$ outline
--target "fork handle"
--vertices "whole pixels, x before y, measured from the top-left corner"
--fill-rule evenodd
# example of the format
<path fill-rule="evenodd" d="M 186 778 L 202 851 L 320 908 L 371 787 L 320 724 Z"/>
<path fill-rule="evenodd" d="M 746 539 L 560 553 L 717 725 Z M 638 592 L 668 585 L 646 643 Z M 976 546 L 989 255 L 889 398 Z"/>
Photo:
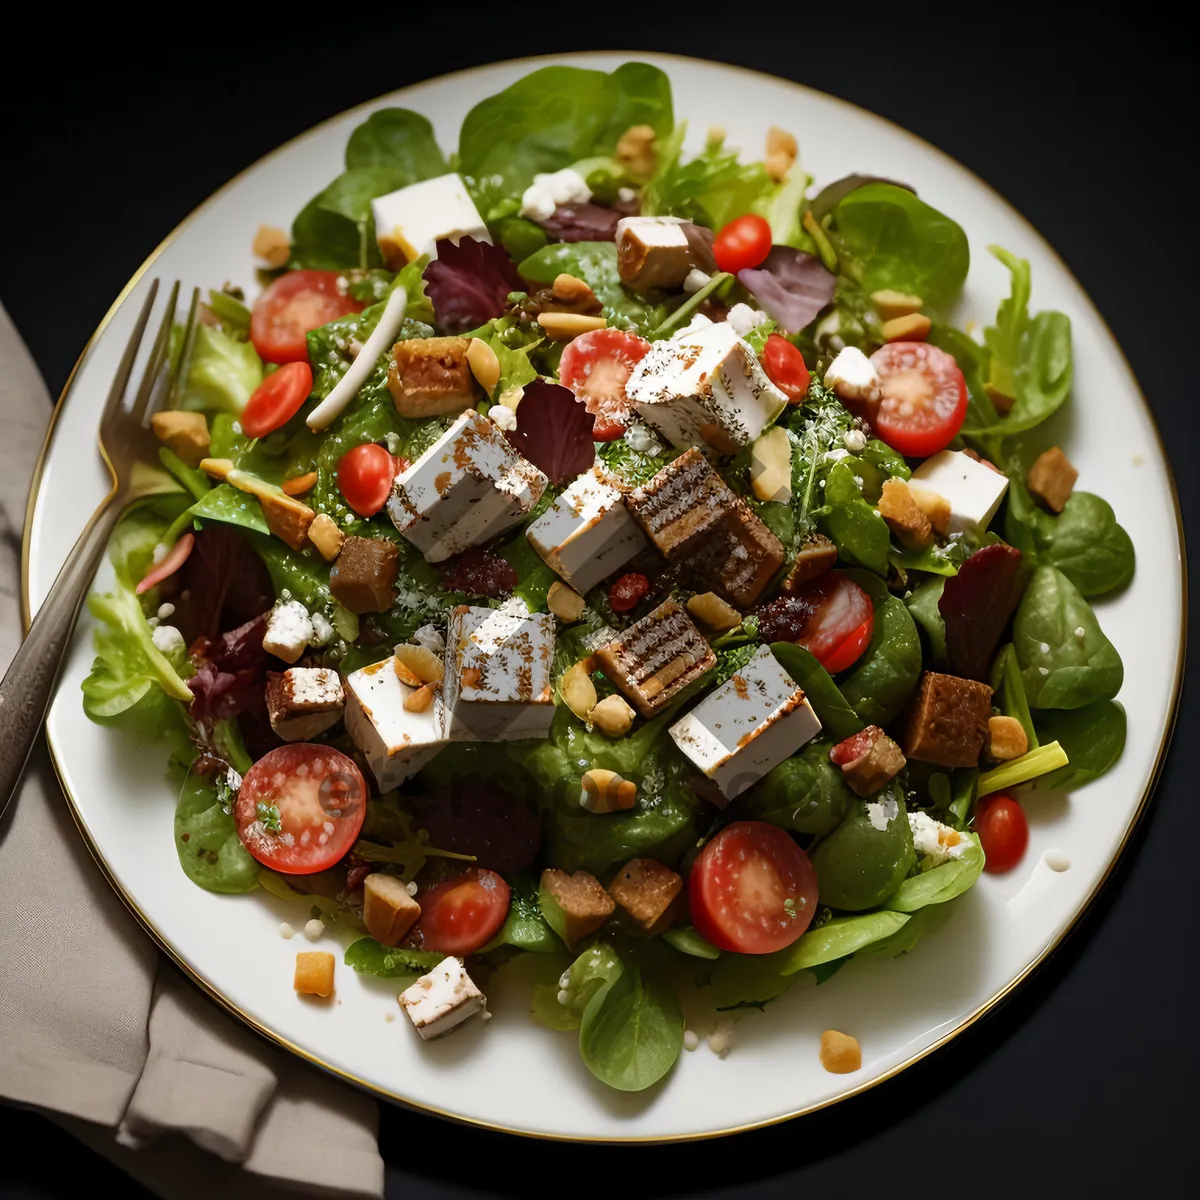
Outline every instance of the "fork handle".
<path fill-rule="evenodd" d="M 71 637 L 84 595 L 99 566 L 111 532 L 120 513 L 120 506 L 107 500 L 94 513 L 77 540 L 32 623 L 30 630 L 0 683 L 0 820 L 13 796 L 36 739 L 42 727 L 67 644 Z"/>

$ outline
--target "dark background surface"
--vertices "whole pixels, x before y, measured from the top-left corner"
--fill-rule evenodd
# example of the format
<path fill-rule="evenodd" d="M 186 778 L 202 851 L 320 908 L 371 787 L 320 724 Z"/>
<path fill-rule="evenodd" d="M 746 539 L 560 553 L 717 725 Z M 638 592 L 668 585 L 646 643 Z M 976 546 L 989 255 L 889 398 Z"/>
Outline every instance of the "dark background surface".
<path fill-rule="evenodd" d="M 1195 56 L 1180 6 L 1090 7 L 1056 16 L 1051 6 L 1003 8 L 1002 19 L 966 22 L 958 13 L 859 2 L 851 10 L 714 8 L 712 19 L 674 5 L 574 10 L 590 27 L 577 31 L 551 6 L 436 19 L 412 12 L 388 22 L 363 9 L 309 23 L 277 11 L 268 23 L 218 10 L 188 12 L 187 32 L 145 33 L 111 50 L 112 25 L 90 31 L 73 18 L 71 46 L 53 45 L 53 70 L 34 91 L 7 78 L 0 293 L 55 394 L 114 296 L 152 248 L 211 191 L 275 146 L 339 110 L 416 80 L 503 57 L 628 45 L 730 61 L 804 82 L 883 114 L 949 152 L 1004 195 L 1046 235 L 1089 291 L 1129 356 L 1175 458 L 1184 513 L 1195 515 L 1198 480 L 1182 458 L 1196 426 Z M 1148 817 L 1098 903 L 1047 965 L 1006 1005 L 943 1051 L 856 1100 L 786 1125 L 728 1140 L 668 1148 L 606 1149 L 602 1174 L 598 1148 L 519 1142 L 384 1107 L 381 1132 L 390 1197 L 631 1191 L 630 1195 L 885 1196 L 949 1189 L 973 1195 L 1193 1195 L 1197 1172 L 1198 979 L 1193 891 L 1198 831 L 1189 741 L 1199 706 L 1193 690 L 1181 709 L 1178 742 Z M 0 1119 L 0 1195 L 43 1199 L 123 1188 L 128 1197 L 147 1195 L 39 1116 L 2 1110 Z"/>

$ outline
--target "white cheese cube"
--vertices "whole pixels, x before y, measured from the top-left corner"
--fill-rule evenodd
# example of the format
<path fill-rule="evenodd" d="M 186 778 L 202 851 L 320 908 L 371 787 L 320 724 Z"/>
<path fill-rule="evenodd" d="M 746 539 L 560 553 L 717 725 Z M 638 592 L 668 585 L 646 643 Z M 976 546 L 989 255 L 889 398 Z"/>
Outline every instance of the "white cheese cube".
<path fill-rule="evenodd" d="M 868 357 L 859 348 L 847 346 L 838 353 L 826 371 L 823 382 L 841 398 L 851 400 L 877 398 L 880 382 L 878 373 Z"/>
<path fill-rule="evenodd" d="M 554 712 L 551 672 L 555 639 L 555 618 L 551 615 L 460 605 L 451 612 L 447 634 L 447 659 L 444 686 L 448 740 L 483 741 L 506 741 L 547 737 Z"/>
<path fill-rule="evenodd" d="M 405 685 L 398 677 L 391 657 L 351 673 L 345 680 L 346 705 L 345 722 L 348 734 L 365 756 L 381 793 L 397 787 L 431 760 L 446 743 L 444 710 L 440 696 L 435 695 L 432 705 L 422 713 L 405 710 L 404 702 L 416 689 Z"/>
<path fill-rule="evenodd" d="M 448 956 L 427 974 L 422 976 L 399 996 L 399 1003 L 424 1041 L 435 1038 L 448 1032 L 478 1012 L 486 1012 L 486 998 L 466 972 L 460 959 Z"/>
<path fill-rule="evenodd" d="M 642 418 L 679 449 L 707 443 L 721 453 L 732 453 L 756 439 L 787 405 L 787 398 L 767 377 L 752 350 L 727 321 L 656 343 L 634 368 L 626 384 L 626 392 Z"/>
<path fill-rule="evenodd" d="M 463 236 L 490 243 L 491 239 L 486 226 L 458 174 L 448 174 L 416 183 L 374 199 L 371 204 L 377 240 L 385 261 L 394 270 L 423 255 L 436 256 L 436 241 L 449 238 L 456 245 Z"/>
<path fill-rule="evenodd" d="M 548 510 L 528 527 L 526 535 L 531 545 L 544 561 L 578 592 L 585 593 L 626 563 L 646 546 L 645 538 L 625 506 L 622 494 L 591 470 L 573 481 Z"/>
<path fill-rule="evenodd" d="M 314 637 L 314 628 L 309 613 L 300 602 L 292 600 L 275 606 L 269 615 L 262 643 L 263 648 L 268 653 L 289 663 L 294 663 L 300 658 Z"/>
<path fill-rule="evenodd" d="M 800 687 L 789 677 L 767 647 L 762 645 L 747 665 L 672 726 L 668 732 L 682 751 L 717 787 L 727 799 L 733 799 L 818 734 L 822 727 Z"/>
<path fill-rule="evenodd" d="M 268 674 L 265 697 L 270 725 L 279 737 L 288 742 L 308 741 L 329 729 L 342 718 L 344 703 L 343 689 L 337 672 L 327 668 L 304 668 L 292 667 L 280 675 Z"/>
<path fill-rule="evenodd" d="M 420 549 L 429 562 L 439 562 L 491 538 L 522 521 L 539 500 L 549 480 L 514 449 L 493 422 L 469 409 L 418 459 L 396 478 L 386 509 L 399 532 Z"/>
<path fill-rule="evenodd" d="M 1007 476 L 977 461 L 961 451 L 944 450 L 929 458 L 913 471 L 910 486 L 940 494 L 950 503 L 951 513 L 947 527 L 948 534 L 964 533 L 977 528 L 986 528 L 994 516 L 1006 492 L 1008 484 Z"/>

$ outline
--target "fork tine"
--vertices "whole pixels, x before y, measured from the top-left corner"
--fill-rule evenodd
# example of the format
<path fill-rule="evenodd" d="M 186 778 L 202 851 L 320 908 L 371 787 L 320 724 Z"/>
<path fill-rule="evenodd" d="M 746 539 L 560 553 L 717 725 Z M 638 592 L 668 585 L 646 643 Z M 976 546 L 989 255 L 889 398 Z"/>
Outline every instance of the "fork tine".
<path fill-rule="evenodd" d="M 151 412 L 160 405 L 153 400 L 161 401 L 162 391 L 160 386 L 163 382 L 163 366 L 169 355 L 170 341 L 177 307 L 180 285 L 178 279 L 173 284 L 159 328 L 137 392 L 131 407 L 131 416 L 146 426 Z"/>
<path fill-rule="evenodd" d="M 152 281 L 145 301 L 114 377 L 101 418 L 101 428 L 105 425 L 118 413 L 126 389 L 148 320 L 158 292 L 159 282 L 157 278 Z"/>
<path fill-rule="evenodd" d="M 165 406 L 169 408 L 177 407 L 180 389 L 186 381 L 194 344 L 200 298 L 200 288 L 194 287 L 192 293 L 180 351 L 171 370 L 168 380 L 165 397 Z"/>

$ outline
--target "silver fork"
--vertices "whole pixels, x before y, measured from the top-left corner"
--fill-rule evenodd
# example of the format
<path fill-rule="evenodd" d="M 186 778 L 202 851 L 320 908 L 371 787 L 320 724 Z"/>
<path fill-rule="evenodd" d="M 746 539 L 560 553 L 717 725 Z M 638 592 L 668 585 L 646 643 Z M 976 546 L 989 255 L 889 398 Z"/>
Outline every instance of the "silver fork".
<path fill-rule="evenodd" d="M 23 643 L 0 684 L 0 819 L 11 799 L 45 717 L 61 663 L 87 589 L 97 571 L 111 533 L 122 512 L 133 502 L 164 490 L 164 477 L 145 466 L 155 461 L 157 441 L 149 425 L 152 414 L 175 397 L 191 345 L 199 293 L 193 292 L 182 348 L 173 370 L 168 369 L 171 333 L 181 285 L 173 284 L 139 387 L 128 405 L 125 401 L 126 391 L 160 286 L 157 278 L 151 285 L 113 381 L 99 425 L 99 452 L 112 478 L 112 486 L 84 528 L 56 578 Z"/>

